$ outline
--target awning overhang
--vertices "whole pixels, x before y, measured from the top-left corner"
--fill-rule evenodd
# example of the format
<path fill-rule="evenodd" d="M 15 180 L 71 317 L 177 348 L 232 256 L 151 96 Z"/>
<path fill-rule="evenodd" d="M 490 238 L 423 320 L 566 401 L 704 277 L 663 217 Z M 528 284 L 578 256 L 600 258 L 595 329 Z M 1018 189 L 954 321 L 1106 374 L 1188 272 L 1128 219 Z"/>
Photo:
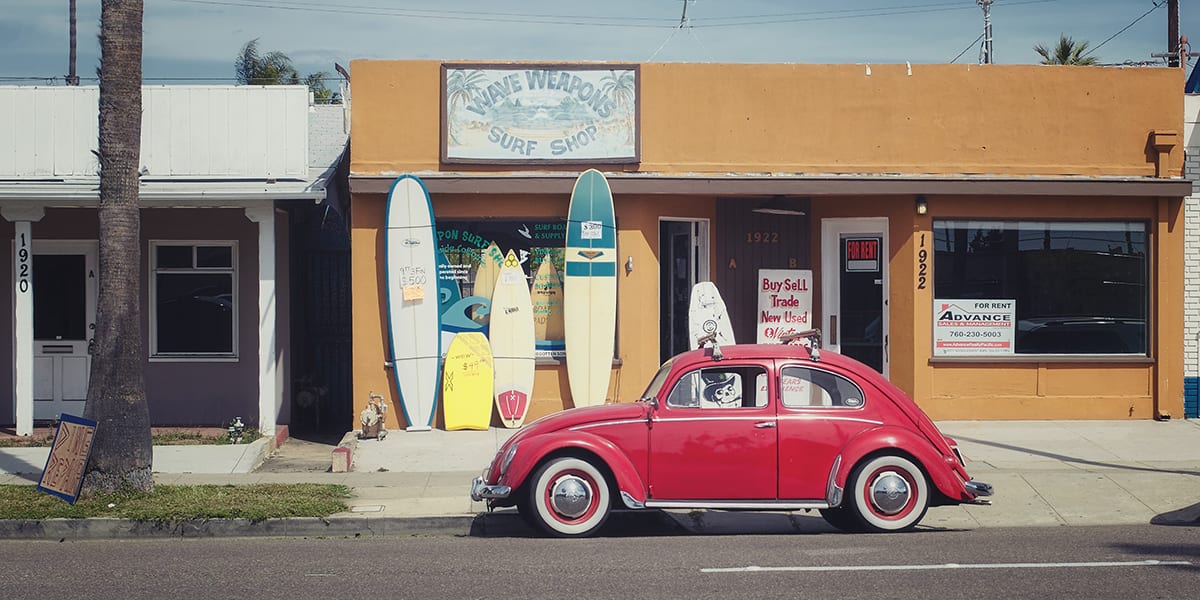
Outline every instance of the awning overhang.
<path fill-rule="evenodd" d="M 294 201 L 319 202 L 326 198 L 325 181 L 284 180 L 222 181 L 189 180 L 183 181 L 143 181 L 139 190 L 139 205 L 148 208 L 242 208 L 261 205 L 264 201 Z M 34 205 L 46 208 L 95 208 L 99 202 L 99 185 L 96 179 L 83 180 L 14 180 L 0 181 L 0 205 Z"/>
<path fill-rule="evenodd" d="M 709 173 L 664 175 L 648 173 L 617 173 L 605 173 L 614 194 L 740 196 L 878 196 L 955 195 L 1121 197 L 1186 197 L 1192 194 L 1192 182 L 1179 178 L 1115 177 L 1021 177 L 967 176 L 715 174 Z M 550 172 L 507 174 L 482 174 L 455 172 L 416 172 L 431 193 L 460 194 L 570 194 L 577 176 L 574 172 Z M 350 189 L 353 194 L 387 194 L 396 175 L 350 174 Z"/>

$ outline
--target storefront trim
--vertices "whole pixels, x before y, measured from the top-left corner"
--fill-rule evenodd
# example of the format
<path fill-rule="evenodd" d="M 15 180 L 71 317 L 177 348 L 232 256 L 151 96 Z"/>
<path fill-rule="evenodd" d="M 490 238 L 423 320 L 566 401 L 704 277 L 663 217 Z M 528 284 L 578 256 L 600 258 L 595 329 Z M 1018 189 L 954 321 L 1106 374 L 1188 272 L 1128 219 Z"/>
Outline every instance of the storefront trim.
<path fill-rule="evenodd" d="M 1181 197 L 1191 194 L 1192 182 L 1180 179 L 1113 178 L 885 177 L 833 177 L 790 175 L 760 175 L 696 176 L 618 173 L 605 173 L 614 194 L 695 194 L 729 196 L 796 195 L 973 195 L 1093 197 L 1099 196 L 1120 197 Z M 428 172 L 413 173 L 424 181 L 431 193 L 464 194 L 569 194 L 578 174 L 572 170 L 559 173 L 524 173 L 505 175 Z M 395 176 L 350 175 L 351 192 L 357 194 L 386 194 Z"/>

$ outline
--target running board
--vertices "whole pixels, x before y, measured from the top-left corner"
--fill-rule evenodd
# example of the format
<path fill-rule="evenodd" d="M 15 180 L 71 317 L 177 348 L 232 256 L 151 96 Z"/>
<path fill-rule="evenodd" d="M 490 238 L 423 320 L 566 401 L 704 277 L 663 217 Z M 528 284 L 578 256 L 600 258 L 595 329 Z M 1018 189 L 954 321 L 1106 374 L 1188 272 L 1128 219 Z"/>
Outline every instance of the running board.
<path fill-rule="evenodd" d="M 695 501 L 671 501 L 649 500 L 644 503 L 645 508 L 694 509 L 739 510 L 771 510 L 775 511 L 792 510 L 831 509 L 830 503 L 823 501 Z"/>

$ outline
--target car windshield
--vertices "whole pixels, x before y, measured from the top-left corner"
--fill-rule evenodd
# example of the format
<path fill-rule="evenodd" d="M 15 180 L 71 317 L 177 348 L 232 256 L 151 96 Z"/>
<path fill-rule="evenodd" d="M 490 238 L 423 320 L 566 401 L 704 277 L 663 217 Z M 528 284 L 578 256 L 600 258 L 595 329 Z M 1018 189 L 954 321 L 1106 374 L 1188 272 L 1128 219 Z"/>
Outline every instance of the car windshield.
<path fill-rule="evenodd" d="M 667 360 L 661 367 L 649 384 L 647 388 L 640 397 L 642 400 L 657 397 L 666 380 L 669 373 L 670 373 L 673 360 Z"/>

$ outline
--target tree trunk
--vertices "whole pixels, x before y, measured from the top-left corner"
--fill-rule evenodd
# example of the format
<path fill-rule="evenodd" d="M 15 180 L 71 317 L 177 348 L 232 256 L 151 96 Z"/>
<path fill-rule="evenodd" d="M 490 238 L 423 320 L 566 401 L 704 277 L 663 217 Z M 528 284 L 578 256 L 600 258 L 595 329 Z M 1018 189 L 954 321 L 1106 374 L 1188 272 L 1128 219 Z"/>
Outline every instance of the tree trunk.
<path fill-rule="evenodd" d="M 124 488 L 148 492 L 152 490 L 152 443 L 148 405 L 145 393 L 143 366 L 145 358 L 140 309 L 140 219 L 138 201 L 142 100 L 142 34 L 143 0 L 102 0 L 100 43 L 101 55 L 99 101 L 99 156 L 100 168 L 98 301 L 90 377 L 84 416 L 98 422 L 92 452 L 84 480 L 84 493 Z"/>

